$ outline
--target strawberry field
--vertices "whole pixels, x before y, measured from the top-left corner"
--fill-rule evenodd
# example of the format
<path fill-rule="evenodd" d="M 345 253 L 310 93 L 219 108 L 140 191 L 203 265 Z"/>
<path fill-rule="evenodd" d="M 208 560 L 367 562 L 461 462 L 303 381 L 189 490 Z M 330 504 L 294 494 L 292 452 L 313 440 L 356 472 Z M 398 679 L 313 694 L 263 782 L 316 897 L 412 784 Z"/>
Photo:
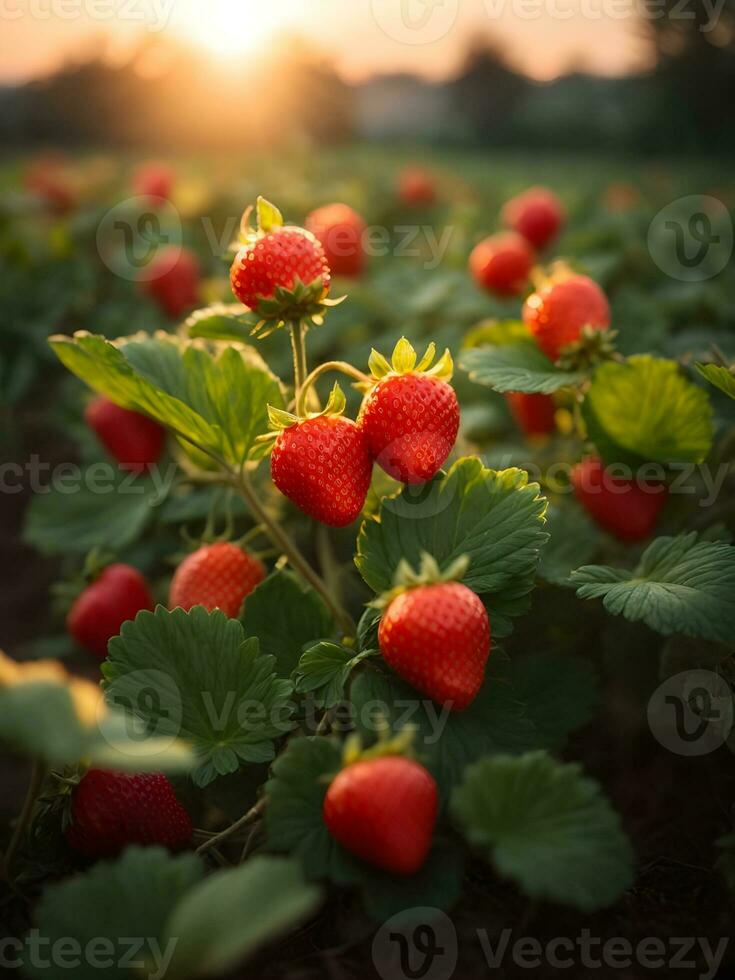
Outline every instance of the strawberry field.
<path fill-rule="evenodd" d="M 157 161 L 89 154 L 6 160 L 0 169 L 0 363 L 2 556 L 0 698 L 3 968 L 25 977 L 226 978 L 570 976 L 727 975 L 735 872 L 733 699 L 735 615 L 735 296 L 732 171 L 720 165 L 355 147 L 316 154 L 305 145 L 274 155 Z"/>

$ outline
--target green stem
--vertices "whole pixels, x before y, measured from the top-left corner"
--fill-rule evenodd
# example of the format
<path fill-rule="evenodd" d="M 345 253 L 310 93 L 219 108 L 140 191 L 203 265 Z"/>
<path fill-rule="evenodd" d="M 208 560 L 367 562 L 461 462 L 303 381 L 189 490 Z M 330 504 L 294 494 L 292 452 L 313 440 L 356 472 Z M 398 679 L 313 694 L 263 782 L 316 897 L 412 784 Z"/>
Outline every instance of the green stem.
<path fill-rule="evenodd" d="M 33 763 L 29 784 L 23 806 L 4 857 L 2 865 L 2 871 L 4 879 L 9 880 L 13 862 L 24 835 L 29 825 L 34 805 L 40 792 L 45 775 L 45 767 L 41 761 L 36 759 Z"/>
<path fill-rule="evenodd" d="M 309 391 L 317 380 L 324 374 L 331 371 L 338 371 L 362 383 L 370 383 L 370 377 L 348 363 L 343 361 L 330 361 L 322 364 L 313 370 L 304 380 L 297 397 L 296 414 L 302 417 L 306 415 L 306 404 Z"/>
<path fill-rule="evenodd" d="M 290 325 L 290 332 L 293 356 L 295 397 L 298 402 L 300 393 L 306 377 L 307 371 L 306 351 L 305 342 L 305 330 L 302 320 L 293 320 Z"/>
<path fill-rule="evenodd" d="M 263 507 L 249 480 L 247 473 L 243 470 L 240 474 L 237 485 L 252 513 L 259 523 L 263 525 L 272 541 L 287 557 L 291 565 L 312 587 L 320 595 L 345 634 L 349 636 L 356 636 L 356 626 L 352 619 L 336 600 L 327 586 L 279 523 L 273 519 Z"/>
<path fill-rule="evenodd" d="M 240 830 L 257 820 L 261 817 L 267 804 L 267 797 L 263 797 L 243 816 L 234 823 L 199 846 L 196 851 L 196 854 L 201 855 L 214 848 L 234 835 Z"/>

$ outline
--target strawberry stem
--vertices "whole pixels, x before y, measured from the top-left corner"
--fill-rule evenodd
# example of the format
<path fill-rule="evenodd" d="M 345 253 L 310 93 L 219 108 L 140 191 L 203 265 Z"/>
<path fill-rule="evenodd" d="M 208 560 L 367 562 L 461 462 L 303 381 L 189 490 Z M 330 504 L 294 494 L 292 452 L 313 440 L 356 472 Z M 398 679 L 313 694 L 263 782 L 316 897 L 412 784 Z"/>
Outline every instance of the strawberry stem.
<path fill-rule="evenodd" d="M 304 380 L 297 398 L 296 413 L 299 417 L 305 417 L 307 413 L 307 401 L 309 392 L 317 380 L 324 374 L 330 371 L 337 371 L 363 384 L 369 384 L 371 379 L 361 371 L 344 361 L 328 361 L 315 368 Z"/>
<path fill-rule="evenodd" d="M 42 786 L 46 771 L 45 765 L 36 758 L 33 763 L 30 779 L 24 803 L 2 862 L 2 877 L 9 882 L 13 862 L 24 835 L 28 828 L 35 803 Z"/>
<path fill-rule="evenodd" d="M 213 836 L 198 847 L 196 851 L 196 855 L 201 855 L 212 849 L 235 834 L 241 829 L 249 825 L 262 817 L 268 801 L 268 797 L 262 797 L 248 812 L 228 827 L 219 833 Z"/>
<path fill-rule="evenodd" d="M 305 332 L 303 322 L 300 319 L 290 322 L 290 332 L 293 355 L 294 375 L 294 389 L 295 399 L 298 401 L 300 393 L 306 377 L 307 371 L 307 366 L 305 340 Z"/>

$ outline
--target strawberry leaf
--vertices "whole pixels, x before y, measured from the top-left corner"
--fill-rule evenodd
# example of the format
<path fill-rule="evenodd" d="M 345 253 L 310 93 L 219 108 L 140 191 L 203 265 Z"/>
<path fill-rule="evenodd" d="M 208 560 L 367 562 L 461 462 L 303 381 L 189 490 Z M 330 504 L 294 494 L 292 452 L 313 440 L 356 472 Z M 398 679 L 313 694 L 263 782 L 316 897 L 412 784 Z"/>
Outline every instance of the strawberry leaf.
<path fill-rule="evenodd" d="M 260 642 L 261 653 L 275 657 L 277 674 L 283 677 L 290 677 L 297 665 L 304 648 L 333 633 L 333 620 L 323 601 L 310 587 L 305 585 L 291 572 L 280 570 L 267 577 L 246 599 L 241 617 L 246 636 L 257 636 Z"/>
<path fill-rule="evenodd" d="M 468 765 L 485 755 L 501 753 L 520 753 L 533 749 L 559 747 L 569 733 L 590 719 L 597 697 L 595 679 L 590 669 L 584 662 L 565 657 L 529 656 L 510 662 L 496 651 L 491 654 L 485 682 L 477 698 L 463 712 L 451 712 L 424 696 L 392 673 L 371 669 L 356 675 L 350 690 L 357 728 L 367 739 L 374 736 L 382 719 L 386 719 L 394 731 L 410 726 L 415 728 L 413 747 L 419 759 L 434 775 L 446 800 Z"/>
<path fill-rule="evenodd" d="M 700 374 L 708 380 L 713 385 L 732 399 L 735 399 L 735 374 L 730 370 L 724 366 L 713 364 L 705 364 L 697 363 L 696 367 Z"/>
<path fill-rule="evenodd" d="M 237 342 L 248 344 L 253 330 L 259 322 L 260 318 L 252 312 L 243 310 L 242 304 L 238 303 L 227 304 L 219 303 L 196 311 L 189 316 L 184 323 L 184 329 L 191 339 L 199 338 Z"/>
<path fill-rule="evenodd" d="M 321 814 L 330 778 L 342 767 L 341 747 L 336 740 L 320 737 L 294 739 L 273 766 L 273 775 L 266 787 L 270 800 L 265 819 L 269 850 L 291 853 L 299 859 L 309 879 L 328 879 L 337 885 L 359 888 L 366 910 L 377 922 L 421 905 L 445 909 L 451 906 L 459 895 L 463 876 L 463 857 L 455 844 L 438 836 L 424 865 L 417 874 L 409 877 L 398 877 L 371 866 L 349 853 L 330 836 Z"/>
<path fill-rule="evenodd" d="M 460 367 L 469 373 L 470 380 L 499 392 L 552 393 L 562 388 L 580 384 L 588 376 L 582 371 L 563 370 L 555 366 L 533 341 L 515 342 L 499 346 L 491 345 L 478 347 L 465 351 L 460 357 Z"/>
<path fill-rule="evenodd" d="M 544 529 L 546 501 L 540 494 L 538 484 L 528 482 L 528 475 L 520 469 L 493 470 L 485 468 L 478 458 L 462 458 L 446 473 L 419 488 L 406 486 L 398 496 L 383 499 L 377 519 L 366 519 L 360 530 L 356 563 L 363 578 L 378 593 L 391 589 L 398 565 L 403 559 L 416 568 L 424 551 L 434 557 L 442 570 L 464 554 L 470 558 L 469 569 L 463 579 L 465 585 L 484 596 L 491 618 L 491 629 L 495 637 L 507 635 L 512 629 L 511 619 L 527 610 L 542 547 L 549 538 Z"/>
<path fill-rule="evenodd" d="M 295 690 L 299 693 L 310 693 L 316 696 L 316 705 L 328 708 L 340 702 L 344 698 L 345 688 L 351 672 L 357 665 L 368 657 L 376 655 L 376 650 L 366 650 L 356 654 L 354 650 L 337 643 L 329 641 L 322 641 L 304 652 L 299 661 L 294 678 Z"/>
<path fill-rule="evenodd" d="M 236 771 L 243 762 L 268 762 L 274 758 L 274 740 L 289 731 L 291 682 L 276 678 L 274 657 L 260 654 L 257 638 L 246 638 L 241 624 L 217 610 L 210 613 L 198 606 L 187 613 L 180 609 L 169 611 L 159 606 L 154 613 L 140 612 L 134 621 L 124 624 L 120 635 L 109 642 L 109 655 L 102 667 L 108 701 L 121 706 L 150 732 L 163 736 L 181 734 L 194 748 L 198 760 L 192 776 L 197 786 L 205 786 L 219 776 Z"/>
<path fill-rule="evenodd" d="M 596 369 L 582 409 L 589 435 L 606 463 L 627 462 L 632 466 L 647 461 L 666 463 L 681 462 L 701 462 L 709 454 L 713 438 L 712 408 L 707 393 L 685 378 L 676 362 L 639 354 L 624 363 L 605 362 Z"/>
<path fill-rule="evenodd" d="M 723 541 L 704 540 L 693 532 L 675 537 L 661 537 L 651 542 L 634 571 L 594 565 L 581 567 L 572 573 L 572 584 L 577 587 L 577 595 L 582 599 L 602 598 L 607 611 L 633 621 L 643 621 L 651 628 L 664 635 L 679 633 L 692 637 L 730 643 L 735 632 L 735 547 Z"/>
<path fill-rule="evenodd" d="M 516 757 L 504 756 L 482 759 L 467 770 L 463 783 L 455 791 L 452 798 L 452 811 L 467 840 L 491 861 L 499 873 L 516 881 L 527 895 L 533 898 L 554 900 L 590 912 L 612 905 L 632 882 L 632 855 L 630 845 L 620 828 L 617 816 L 595 782 L 583 776 L 578 765 L 561 765 L 544 753 L 538 752 Z"/>
<path fill-rule="evenodd" d="M 140 335 L 113 343 L 81 331 L 72 338 L 55 336 L 50 342 L 57 355 L 67 368 L 96 390 L 124 407 L 147 414 L 174 432 L 185 449 L 196 448 L 199 459 L 202 450 L 233 467 L 239 467 L 250 454 L 257 454 L 255 438 L 267 429 L 267 404 L 282 408 L 284 404 L 278 380 L 271 374 L 262 360 L 251 348 L 228 346 L 214 354 L 200 342 L 188 341 L 162 333 L 154 336 Z"/>

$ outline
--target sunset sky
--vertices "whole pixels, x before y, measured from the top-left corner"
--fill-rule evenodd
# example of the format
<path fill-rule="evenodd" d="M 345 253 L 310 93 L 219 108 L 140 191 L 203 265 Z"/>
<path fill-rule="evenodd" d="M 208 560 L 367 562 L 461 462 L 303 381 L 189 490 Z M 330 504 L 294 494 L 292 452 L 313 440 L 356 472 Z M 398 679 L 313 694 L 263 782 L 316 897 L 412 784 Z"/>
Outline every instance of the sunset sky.
<path fill-rule="evenodd" d="M 501 42 L 514 65 L 537 79 L 550 79 L 575 67 L 607 75 L 629 72 L 645 66 L 645 50 L 633 4 L 622 0 L 0 0 L 0 78 L 5 82 L 21 81 L 53 70 L 67 59 L 79 57 L 104 44 L 111 58 L 125 58 L 144 34 L 154 38 L 180 38 L 226 61 L 246 58 L 267 43 L 273 32 L 288 30 L 304 34 L 330 53 L 338 68 L 351 80 L 386 71 L 410 71 L 433 77 L 449 76 L 459 65 L 467 40 L 480 32 Z"/>

